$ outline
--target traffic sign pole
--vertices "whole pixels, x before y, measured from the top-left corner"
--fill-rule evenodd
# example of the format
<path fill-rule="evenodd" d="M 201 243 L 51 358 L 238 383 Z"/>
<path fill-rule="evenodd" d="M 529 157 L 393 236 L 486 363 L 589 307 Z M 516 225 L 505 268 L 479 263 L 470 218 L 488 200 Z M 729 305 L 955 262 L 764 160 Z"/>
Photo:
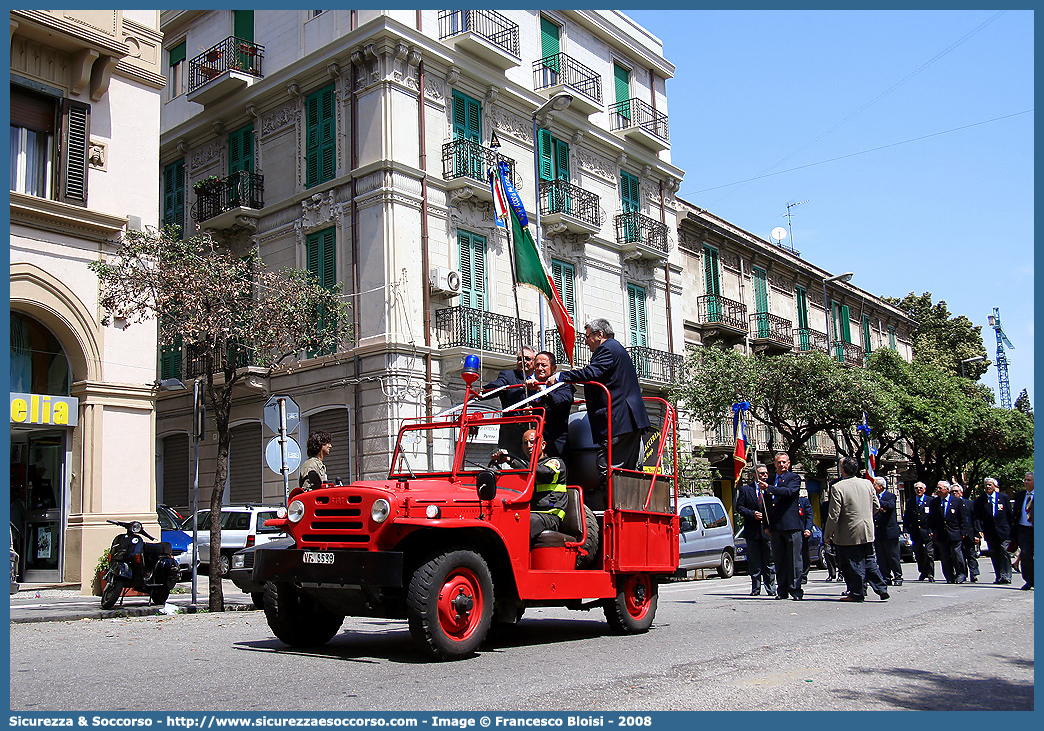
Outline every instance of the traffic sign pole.
<path fill-rule="evenodd" d="M 279 428 L 281 463 L 281 472 L 283 477 L 284 487 L 284 505 L 289 505 L 289 474 L 287 458 L 287 419 L 286 402 L 285 398 L 279 398 Z"/>

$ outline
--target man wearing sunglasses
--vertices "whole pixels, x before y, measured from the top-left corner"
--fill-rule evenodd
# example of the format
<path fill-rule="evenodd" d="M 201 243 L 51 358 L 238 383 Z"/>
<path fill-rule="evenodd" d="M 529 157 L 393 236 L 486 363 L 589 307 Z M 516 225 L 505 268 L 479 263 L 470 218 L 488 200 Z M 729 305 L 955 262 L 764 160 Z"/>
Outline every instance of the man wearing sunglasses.
<path fill-rule="evenodd" d="M 501 371 L 496 379 L 483 387 L 484 393 L 503 386 L 524 385 L 526 381 L 534 372 L 535 351 L 532 347 L 526 346 L 517 354 L 516 369 Z M 501 425 L 498 441 L 498 446 L 502 449 L 510 451 L 517 448 L 527 427 L 525 423 Z M 526 388 L 507 388 L 498 393 L 502 409 L 512 405 L 527 397 L 528 393 Z"/>

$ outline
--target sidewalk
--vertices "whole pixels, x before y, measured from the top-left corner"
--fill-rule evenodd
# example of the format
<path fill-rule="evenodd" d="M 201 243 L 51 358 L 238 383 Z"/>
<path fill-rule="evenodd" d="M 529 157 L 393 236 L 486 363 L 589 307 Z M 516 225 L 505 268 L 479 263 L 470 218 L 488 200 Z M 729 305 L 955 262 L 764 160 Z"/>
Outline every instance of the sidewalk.
<path fill-rule="evenodd" d="M 21 584 L 18 593 L 10 595 L 10 623 L 69 621 L 155 615 L 162 613 L 194 613 L 198 611 L 208 611 L 209 599 L 209 586 L 208 577 L 197 577 L 196 603 L 192 604 L 191 581 L 181 582 L 175 587 L 175 591 L 183 589 L 185 593 L 172 593 L 164 606 L 150 605 L 147 597 L 126 597 L 111 610 L 101 610 L 100 597 L 81 594 L 79 584 Z M 224 580 L 222 584 L 225 611 L 255 610 L 250 596 L 242 592 L 230 581 Z"/>

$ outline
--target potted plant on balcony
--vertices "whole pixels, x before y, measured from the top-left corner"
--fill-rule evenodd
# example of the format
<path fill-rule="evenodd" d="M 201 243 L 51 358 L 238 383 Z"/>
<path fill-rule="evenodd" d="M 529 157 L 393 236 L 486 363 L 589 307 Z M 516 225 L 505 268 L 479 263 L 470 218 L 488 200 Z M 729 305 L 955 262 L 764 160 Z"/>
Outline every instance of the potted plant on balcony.
<path fill-rule="evenodd" d="M 201 179 L 193 183 L 193 190 L 198 194 L 204 194 L 216 190 L 220 183 L 219 177 L 212 175 Z"/>
<path fill-rule="evenodd" d="M 212 49 L 206 53 L 205 57 L 207 62 L 213 62 L 221 58 L 223 54 L 222 49 Z"/>

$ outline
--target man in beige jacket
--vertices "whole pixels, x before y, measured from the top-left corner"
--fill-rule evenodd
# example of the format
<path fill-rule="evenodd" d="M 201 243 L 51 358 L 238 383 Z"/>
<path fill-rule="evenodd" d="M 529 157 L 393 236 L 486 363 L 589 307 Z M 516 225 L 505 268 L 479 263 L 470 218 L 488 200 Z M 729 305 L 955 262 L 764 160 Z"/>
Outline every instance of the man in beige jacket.
<path fill-rule="evenodd" d="M 833 542 L 837 549 L 838 564 L 847 584 L 847 592 L 841 597 L 841 601 L 852 602 L 863 602 L 866 581 L 883 600 L 890 598 L 874 557 L 874 515 L 879 507 L 879 501 L 870 481 L 855 476 L 859 468 L 858 462 L 852 457 L 843 458 L 840 466 L 843 478 L 830 488 L 829 512 L 824 529 L 824 539 Z"/>

